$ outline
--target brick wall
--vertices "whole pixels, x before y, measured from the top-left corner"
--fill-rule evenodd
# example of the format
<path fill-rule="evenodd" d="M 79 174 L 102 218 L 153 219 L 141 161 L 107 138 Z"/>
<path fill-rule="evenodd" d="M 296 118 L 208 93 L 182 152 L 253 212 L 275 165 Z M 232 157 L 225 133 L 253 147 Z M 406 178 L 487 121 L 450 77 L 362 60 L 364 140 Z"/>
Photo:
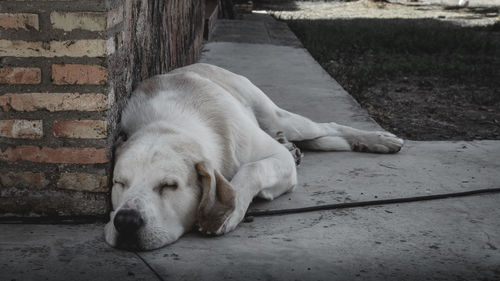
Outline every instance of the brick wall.
<path fill-rule="evenodd" d="M 202 41 L 204 1 L 196 0 L 151 0 L 137 1 L 131 0 L 49 1 L 0 1 L 0 216 L 21 215 L 105 215 L 109 207 L 109 191 L 112 169 L 112 145 L 118 131 L 119 114 L 132 89 L 143 79 L 195 61 L 199 55 Z"/>

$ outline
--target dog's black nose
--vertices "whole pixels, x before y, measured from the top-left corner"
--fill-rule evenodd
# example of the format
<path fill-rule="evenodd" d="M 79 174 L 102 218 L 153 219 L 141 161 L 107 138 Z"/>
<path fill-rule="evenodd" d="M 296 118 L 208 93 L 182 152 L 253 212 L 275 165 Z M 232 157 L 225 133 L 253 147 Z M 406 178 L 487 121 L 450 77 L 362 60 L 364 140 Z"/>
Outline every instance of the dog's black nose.
<path fill-rule="evenodd" d="M 143 225 L 143 220 L 140 214 L 137 210 L 131 209 L 120 209 L 116 214 L 113 222 L 116 229 L 119 233 L 124 234 L 133 234 L 137 232 L 139 228 Z"/>

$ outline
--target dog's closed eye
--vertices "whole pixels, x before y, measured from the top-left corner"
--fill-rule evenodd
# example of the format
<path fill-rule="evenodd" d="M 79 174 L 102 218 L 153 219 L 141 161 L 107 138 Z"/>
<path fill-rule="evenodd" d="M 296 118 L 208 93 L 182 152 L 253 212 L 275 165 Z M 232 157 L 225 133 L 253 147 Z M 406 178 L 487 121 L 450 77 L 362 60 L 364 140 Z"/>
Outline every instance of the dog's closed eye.
<path fill-rule="evenodd" d="M 176 181 L 167 181 L 160 184 L 158 190 L 160 194 L 168 190 L 174 190 L 178 188 L 178 182 Z"/>
<path fill-rule="evenodd" d="M 113 179 L 113 185 L 118 185 L 123 188 L 126 186 L 124 182 L 124 181 L 117 180 Z"/>

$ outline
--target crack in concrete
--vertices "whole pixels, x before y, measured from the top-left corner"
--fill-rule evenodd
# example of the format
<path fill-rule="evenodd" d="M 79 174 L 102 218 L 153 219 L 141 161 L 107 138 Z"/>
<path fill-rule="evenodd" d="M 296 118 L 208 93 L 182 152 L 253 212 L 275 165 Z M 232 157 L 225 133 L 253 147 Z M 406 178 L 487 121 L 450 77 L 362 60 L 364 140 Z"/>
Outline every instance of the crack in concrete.
<path fill-rule="evenodd" d="M 134 252 L 135 255 L 150 269 L 160 281 L 165 281 L 157 271 L 137 252 Z"/>

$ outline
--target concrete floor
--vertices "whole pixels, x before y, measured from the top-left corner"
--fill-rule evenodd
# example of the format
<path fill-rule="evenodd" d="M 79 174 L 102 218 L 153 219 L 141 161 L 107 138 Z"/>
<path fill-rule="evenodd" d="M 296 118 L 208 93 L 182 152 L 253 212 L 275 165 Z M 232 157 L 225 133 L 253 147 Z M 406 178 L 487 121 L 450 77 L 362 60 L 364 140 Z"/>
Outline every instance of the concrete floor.
<path fill-rule="evenodd" d="M 155 251 L 136 253 L 111 249 L 103 241 L 102 224 L 80 225 L 36 225 L 0 224 L 0 280 L 320 280 L 500 280 L 500 193 L 440 200 L 313 212 L 278 216 L 258 217 L 251 223 L 243 223 L 233 232 L 222 237 L 208 238 L 193 232 L 180 239 L 177 243 Z M 382 155 L 355 153 L 325 153 L 307 152 L 299 171 L 299 184 L 295 191 L 271 202 L 260 201 L 252 205 L 251 210 L 275 210 L 335 203 L 385 199 L 500 187 L 500 141 L 452 142 L 407 142 L 404 149 L 397 155 Z M 265 91 L 277 104 L 318 121 L 331 121 L 366 129 L 380 129 L 359 106 L 311 57 L 286 27 L 265 16 L 249 16 L 245 20 L 219 22 L 213 41 L 206 44 L 202 61 L 216 64 L 246 76 Z"/>

